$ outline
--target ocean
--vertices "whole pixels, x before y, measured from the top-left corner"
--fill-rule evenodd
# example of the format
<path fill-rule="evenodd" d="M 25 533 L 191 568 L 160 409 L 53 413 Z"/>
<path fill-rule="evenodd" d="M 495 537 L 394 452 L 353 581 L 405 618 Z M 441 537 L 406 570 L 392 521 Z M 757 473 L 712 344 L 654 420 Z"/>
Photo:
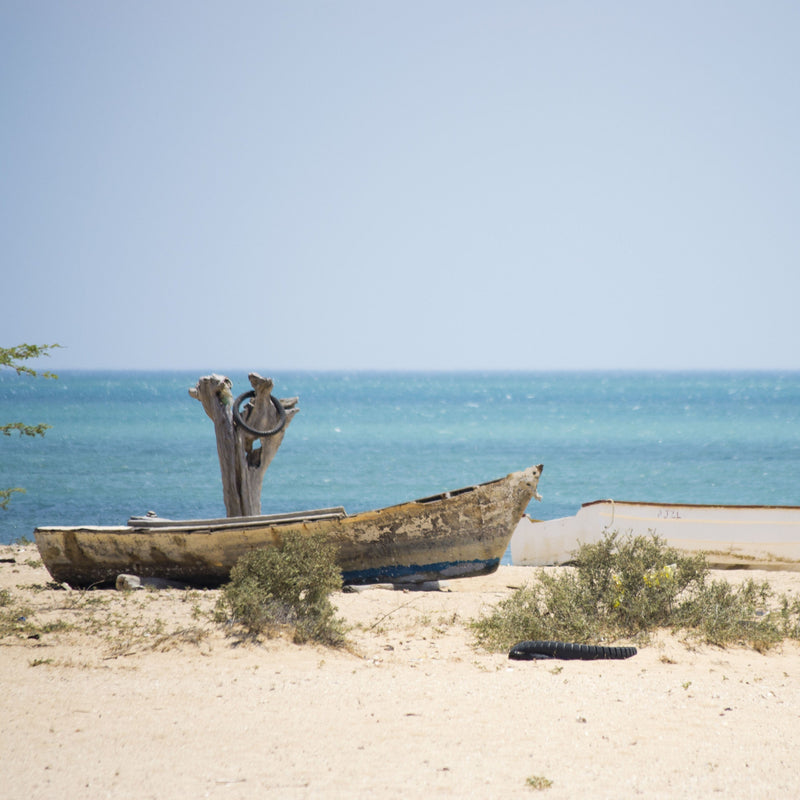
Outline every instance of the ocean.
<path fill-rule="evenodd" d="M 695 503 L 800 505 L 800 372 L 281 372 L 273 375 L 277 397 L 299 396 L 299 409 L 263 482 L 262 513 L 342 505 L 350 512 L 379 507 L 489 480 L 534 464 L 545 464 L 539 487 L 543 502 L 532 501 L 527 511 L 538 520 L 573 515 L 583 503 L 599 499 Z M 25 487 L 0 514 L 0 544 L 32 537 L 36 525 L 124 524 L 129 516 L 152 510 L 165 517 L 188 518 L 225 516 L 213 424 L 187 390 L 201 377 L 199 372 L 60 372 L 58 381 L 19 375 L 0 371 L 0 421 L 51 424 L 43 439 L 14 436 L 0 438 L 0 487 Z M 231 373 L 235 394 L 249 390 L 246 373 Z"/>

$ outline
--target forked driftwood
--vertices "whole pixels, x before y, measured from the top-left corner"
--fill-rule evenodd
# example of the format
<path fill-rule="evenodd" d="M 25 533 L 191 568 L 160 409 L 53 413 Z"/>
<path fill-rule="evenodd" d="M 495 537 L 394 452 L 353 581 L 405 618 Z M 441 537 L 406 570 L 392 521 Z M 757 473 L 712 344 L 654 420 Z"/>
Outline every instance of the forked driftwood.
<path fill-rule="evenodd" d="M 248 377 L 253 390 L 234 400 L 230 378 L 214 374 L 199 378 L 196 386 L 189 389 L 189 394 L 201 402 L 205 411 L 214 423 L 227 517 L 259 515 L 261 511 L 261 490 L 265 471 L 277 453 L 289 423 L 299 409 L 297 405 L 298 398 L 277 399 L 272 396 L 273 380 L 251 372 Z M 247 397 L 252 398 L 241 410 L 237 407 Z"/>

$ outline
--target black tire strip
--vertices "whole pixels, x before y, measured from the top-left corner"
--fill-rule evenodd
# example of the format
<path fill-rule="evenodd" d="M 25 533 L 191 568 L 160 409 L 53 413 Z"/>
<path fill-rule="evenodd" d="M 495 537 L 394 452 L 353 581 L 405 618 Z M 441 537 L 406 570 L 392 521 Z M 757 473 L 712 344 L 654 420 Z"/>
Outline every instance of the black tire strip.
<path fill-rule="evenodd" d="M 270 398 L 279 416 L 278 424 L 272 429 L 265 431 L 260 431 L 250 426 L 242 419 L 239 408 L 244 399 L 255 397 L 255 390 L 250 390 L 237 397 L 233 405 L 233 418 L 235 423 L 254 436 L 263 437 L 275 435 L 281 431 L 286 423 L 286 411 L 280 400 L 270 394 Z"/>
<path fill-rule="evenodd" d="M 509 653 L 509 659 L 518 660 L 553 659 L 573 660 L 624 659 L 631 657 L 637 653 L 637 648 L 628 646 L 612 647 L 578 644 L 555 641 L 522 641 L 512 647 Z"/>

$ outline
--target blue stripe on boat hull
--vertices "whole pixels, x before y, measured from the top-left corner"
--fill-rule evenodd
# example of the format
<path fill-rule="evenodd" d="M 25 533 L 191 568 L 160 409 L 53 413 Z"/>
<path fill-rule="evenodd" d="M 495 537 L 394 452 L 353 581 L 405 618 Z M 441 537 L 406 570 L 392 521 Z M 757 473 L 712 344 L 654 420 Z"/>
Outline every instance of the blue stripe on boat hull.
<path fill-rule="evenodd" d="M 489 574 L 496 571 L 501 560 L 497 558 L 463 561 L 442 562 L 424 565 L 389 565 L 382 567 L 360 570 L 343 571 L 343 580 L 344 584 L 359 585 L 378 583 L 414 583 L 440 580 L 449 578 L 472 577 Z"/>

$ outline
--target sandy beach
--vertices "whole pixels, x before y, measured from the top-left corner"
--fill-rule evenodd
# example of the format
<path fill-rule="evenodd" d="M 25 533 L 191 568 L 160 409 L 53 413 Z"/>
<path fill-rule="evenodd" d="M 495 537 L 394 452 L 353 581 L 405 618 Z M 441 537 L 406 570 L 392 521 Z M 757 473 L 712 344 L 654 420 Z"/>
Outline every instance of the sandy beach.
<path fill-rule="evenodd" d="M 477 650 L 467 623 L 534 576 L 535 568 L 503 567 L 489 577 L 449 581 L 437 591 L 397 591 L 382 587 L 334 595 L 334 602 L 350 627 L 348 651 L 295 645 L 285 639 L 239 644 L 208 618 L 218 592 L 187 590 L 77 592 L 53 587 L 33 545 L 0 547 L 1 612 L 17 612 L 18 632 L 0 638 L 0 670 L 2 674 L 0 757 L 4 798 L 196 798 L 426 796 L 491 798 L 520 797 L 790 797 L 800 792 L 795 739 L 800 720 L 800 647 L 791 641 L 765 655 L 747 649 L 695 646 L 665 634 L 626 661 L 509 661 L 505 655 Z M 767 578 L 778 593 L 800 593 L 800 573 L 718 572 L 732 581 Z"/>

